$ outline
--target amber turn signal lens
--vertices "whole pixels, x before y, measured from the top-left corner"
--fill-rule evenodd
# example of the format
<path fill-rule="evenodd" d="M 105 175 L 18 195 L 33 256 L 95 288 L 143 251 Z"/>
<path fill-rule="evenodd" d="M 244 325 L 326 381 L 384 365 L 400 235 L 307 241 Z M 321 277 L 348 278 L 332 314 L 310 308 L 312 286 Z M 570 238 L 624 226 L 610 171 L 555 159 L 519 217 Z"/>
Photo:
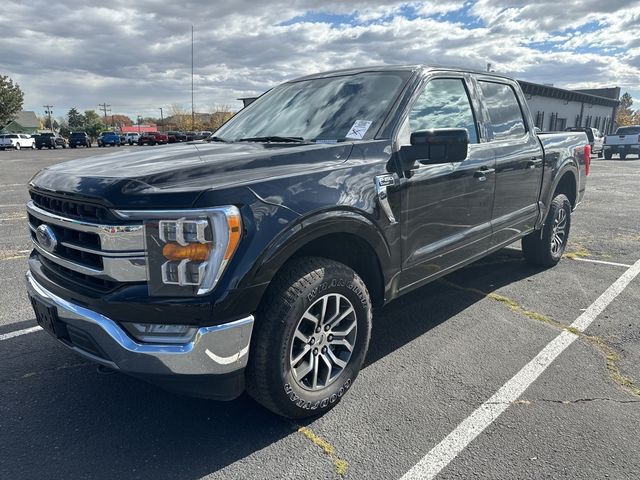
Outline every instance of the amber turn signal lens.
<path fill-rule="evenodd" d="M 176 243 L 167 243 L 163 248 L 163 256 L 170 261 L 178 261 L 186 259 L 193 261 L 204 261 L 208 259 L 210 254 L 211 248 L 210 244 L 190 244 L 183 246 Z"/>
<path fill-rule="evenodd" d="M 232 256 L 235 251 L 238 244 L 240 240 L 242 232 L 241 219 L 239 215 L 228 215 L 227 220 L 229 231 L 229 242 L 224 256 L 224 260 L 229 260 Z"/>

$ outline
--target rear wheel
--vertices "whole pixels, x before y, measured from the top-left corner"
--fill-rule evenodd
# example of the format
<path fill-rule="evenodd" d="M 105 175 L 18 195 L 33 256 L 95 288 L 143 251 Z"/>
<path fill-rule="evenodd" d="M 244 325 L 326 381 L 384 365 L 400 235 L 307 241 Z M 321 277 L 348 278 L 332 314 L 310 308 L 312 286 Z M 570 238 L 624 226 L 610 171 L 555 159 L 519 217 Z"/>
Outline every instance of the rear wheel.
<path fill-rule="evenodd" d="M 20 144 L 18 143 L 16 143 L 15 148 L 16 150 L 20 150 L 21 148 Z"/>
<path fill-rule="evenodd" d="M 603 154 L 603 153 L 604 152 L 600 151 L 598 152 L 597 153 L 597 158 L 602 158 Z"/>
<path fill-rule="evenodd" d="M 563 194 L 558 194 L 552 201 L 544 226 L 541 230 L 533 232 L 522 239 L 522 249 L 525 260 L 530 264 L 545 267 L 551 267 L 557 264 L 560 260 L 565 250 L 567 244 L 571 221 L 571 204 L 568 198 Z"/>
<path fill-rule="evenodd" d="M 625 160 L 626 158 L 626 153 L 620 153 L 620 158 L 621 160 Z"/>
<path fill-rule="evenodd" d="M 611 160 L 612 158 L 612 153 L 608 152 L 606 152 L 605 151 L 604 156 L 606 160 Z"/>
<path fill-rule="evenodd" d="M 281 271 L 273 282 L 257 317 L 247 373 L 247 390 L 254 399 L 277 414 L 290 418 L 302 418 L 326 412 L 338 403 L 351 386 L 359 372 L 367 352 L 371 329 L 371 302 L 365 284 L 355 272 L 344 264 L 318 257 L 307 257 L 293 260 Z"/>

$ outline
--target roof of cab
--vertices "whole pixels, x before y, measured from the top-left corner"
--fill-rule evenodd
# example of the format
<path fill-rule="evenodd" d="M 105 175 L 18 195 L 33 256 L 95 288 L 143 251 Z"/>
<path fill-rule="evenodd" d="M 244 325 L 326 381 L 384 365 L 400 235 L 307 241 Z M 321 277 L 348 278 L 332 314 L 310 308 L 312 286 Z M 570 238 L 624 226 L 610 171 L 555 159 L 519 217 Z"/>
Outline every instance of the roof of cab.
<path fill-rule="evenodd" d="M 314 74 L 308 75 L 290 80 L 290 82 L 295 82 L 319 78 L 324 78 L 336 76 L 356 75 L 357 74 L 371 72 L 383 72 L 406 71 L 412 72 L 425 71 L 448 71 L 468 73 L 499 78 L 512 79 L 511 77 L 491 72 L 482 71 L 454 66 L 432 65 L 418 65 L 380 65 L 359 67 L 321 72 Z"/>

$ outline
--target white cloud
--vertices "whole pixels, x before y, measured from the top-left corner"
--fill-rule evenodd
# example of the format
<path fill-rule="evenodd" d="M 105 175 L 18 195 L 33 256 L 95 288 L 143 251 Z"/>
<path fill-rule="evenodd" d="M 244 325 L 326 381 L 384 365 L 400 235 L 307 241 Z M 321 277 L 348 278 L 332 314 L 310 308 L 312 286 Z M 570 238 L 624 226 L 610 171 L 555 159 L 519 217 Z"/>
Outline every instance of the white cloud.
<path fill-rule="evenodd" d="M 16 79 L 26 93 L 26 107 L 36 109 L 45 103 L 54 104 L 57 116 L 72 107 L 97 108 L 97 103 L 110 102 L 115 113 L 157 115 L 158 107 L 179 104 L 186 107 L 190 100 L 190 81 L 191 24 L 195 26 L 195 97 L 198 110 L 206 110 L 215 104 L 240 105 L 235 98 L 257 94 L 287 79 L 314 72 L 361 65 L 388 63 L 440 63 L 482 68 L 490 61 L 495 69 L 528 80 L 570 87 L 620 86 L 640 94 L 640 37 L 636 34 L 640 19 L 640 6 L 637 2 L 588 0 L 522 2 L 518 0 L 503 0 L 402 2 L 357 0 L 353 2 L 284 0 L 257 2 L 246 0 L 224 1 L 188 0 L 178 7 L 147 0 L 132 2 L 112 0 L 109 7 L 94 6 L 78 0 L 61 0 L 56 6 L 56 20 L 33 13 L 50 8 L 48 2 L 34 0 L 27 5 L 16 0 L 5 0 L 0 21 L 0 72 Z"/>

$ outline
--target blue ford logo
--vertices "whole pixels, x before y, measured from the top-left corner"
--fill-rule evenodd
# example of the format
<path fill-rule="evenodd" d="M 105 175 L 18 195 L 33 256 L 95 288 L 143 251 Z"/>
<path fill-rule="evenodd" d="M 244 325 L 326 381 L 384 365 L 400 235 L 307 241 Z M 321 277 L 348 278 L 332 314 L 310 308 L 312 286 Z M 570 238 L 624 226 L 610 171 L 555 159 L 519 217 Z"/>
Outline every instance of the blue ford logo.
<path fill-rule="evenodd" d="M 43 248 L 48 252 L 53 253 L 56 247 L 58 242 L 54 232 L 48 225 L 42 224 L 36 230 L 36 237 L 39 245 Z"/>

